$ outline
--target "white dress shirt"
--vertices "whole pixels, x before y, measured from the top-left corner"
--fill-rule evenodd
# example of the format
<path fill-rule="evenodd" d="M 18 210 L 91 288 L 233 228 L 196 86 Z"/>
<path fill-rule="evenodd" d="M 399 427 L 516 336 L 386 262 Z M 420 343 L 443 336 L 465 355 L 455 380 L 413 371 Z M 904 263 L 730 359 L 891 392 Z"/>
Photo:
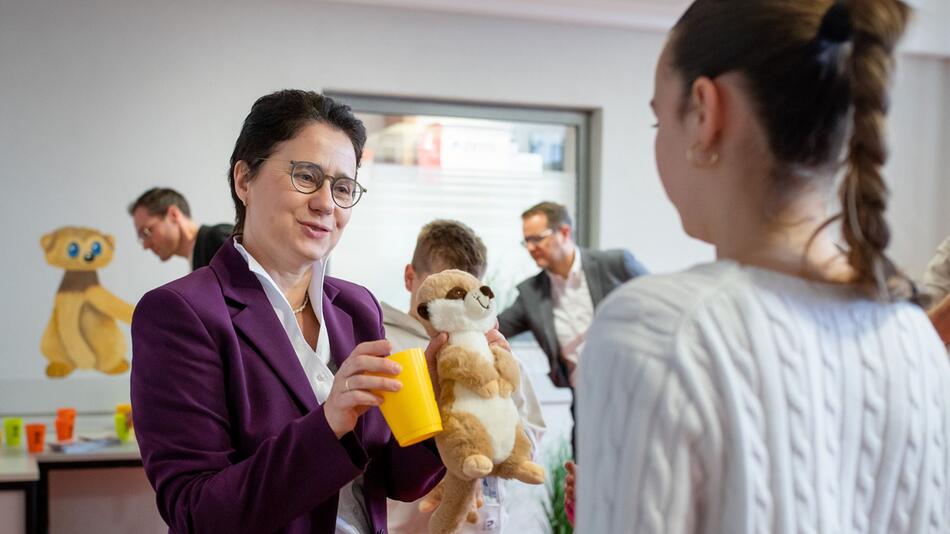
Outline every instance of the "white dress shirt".
<path fill-rule="evenodd" d="M 314 263 L 312 267 L 312 276 L 308 292 L 310 302 L 319 323 L 319 331 L 315 350 L 311 347 L 304 337 L 291 306 L 277 284 L 261 265 L 243 246 L 235 237 L 235 247 L 248 263 L 249 270 L 256 275 L 278 319 L 282 325 L 296 353 L 298 359 L 319 404 L 323 404 L 329 396 L 334 376 L 328 365 L 331 357 L 328 335 L 323 318 L 323 286 L 326 264 L 325 259 Z M 362 475 L 340 489 L 336 528 L 336 534 L 360 534 L 372 532 L 362 496 Z"/>
<path fill-rule="evenodd" d="M 593 319 L 594 307 L 586 279 L 583 271 L 580 251 L 575 249 L 571 268 L 566 278 L 546 270 L 551 282 L 555 332 L 561 351 L 560 357 L 570 364 L 571 370 L 569 380 L 573 388 L 575 384 L 575 375 L 579 356 L 583 349 L 587 331 Z"/>

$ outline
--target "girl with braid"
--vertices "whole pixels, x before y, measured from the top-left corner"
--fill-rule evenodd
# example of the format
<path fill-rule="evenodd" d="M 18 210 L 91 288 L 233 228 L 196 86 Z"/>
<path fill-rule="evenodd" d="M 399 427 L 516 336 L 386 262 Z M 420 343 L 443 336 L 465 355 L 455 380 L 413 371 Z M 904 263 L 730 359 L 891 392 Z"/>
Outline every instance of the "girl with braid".
<path fill-rule="evenodd" d="M 657 117 L 656 162 L 665 191 L 678 211 L 687 234 L 716 246 L 717 261 L 676 274 L 638 278 L 613 292 L 601 306 L 591 327 L 580 373 L 577 491 L 579 533 L 945 533 L 950 531 L 950 366 L 942 343 L 915 300 L 912 286 L 886 254 L 890 235 L 885 216 L 887 188 L 882 171 L 887 155 L 884 131 L 894 47 L 908 23 L 909 7 L 896 0 L 695 0 L 675 26 L 658 61 L 652 107 Z"/>

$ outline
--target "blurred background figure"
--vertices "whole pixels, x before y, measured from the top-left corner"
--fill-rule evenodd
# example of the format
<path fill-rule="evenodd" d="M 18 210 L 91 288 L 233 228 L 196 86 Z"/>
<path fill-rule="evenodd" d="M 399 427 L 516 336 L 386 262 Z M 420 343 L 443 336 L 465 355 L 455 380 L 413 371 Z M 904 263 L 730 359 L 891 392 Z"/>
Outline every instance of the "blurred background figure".
<path fill-rule="evenodd" d="M 208 265 L 219 248 L 231 235 L 234 228 L 232 224 L 203 225 L 199 226 L 191 218 L 191 211 L 186 199 L 177 191 L 167 188 L 152 188 L 142 194 L 129 206 L 128 211 L 132 217 L 136 233 L 143 248 L 150 250 L 164 262 L 173 256 L 179 256 L 189 260 L 193 270 Z"/>

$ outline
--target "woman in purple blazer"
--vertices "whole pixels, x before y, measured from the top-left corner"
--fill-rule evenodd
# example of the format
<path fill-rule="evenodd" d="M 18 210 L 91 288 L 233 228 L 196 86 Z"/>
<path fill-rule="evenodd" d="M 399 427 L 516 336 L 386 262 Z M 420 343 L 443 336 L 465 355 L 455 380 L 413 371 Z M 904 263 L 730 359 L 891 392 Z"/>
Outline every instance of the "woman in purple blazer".
<path fill-rule="evenodd" d="M 443 467 L 433 442 L 399 448 L 377 408 L 382 399 L 372 391 L 398 390 L 399 381 L 366 373 L 396 374 L 395 364 L 380 357 L 390 354 L 377 301 L 365 288 L 324 275 L 325 265 L 364 190 L 355 180 L 365 138 L 365 128 L 346 106 L 310 91 L 281 91 L 258 99 L 245 121 L 231 158 L 229 182 L 236 209 L 235 239 L 227 241 L 207 267 L 146 294 L 136 307 L 132 328 L 133 345 L 132 392 L 136 430 L 146 473 L 157 494 L 159 511 L 174 533 L 386 533 L 386 497 L 409 501 L 422 497 L 441 478 Z M 444 334 L 426 352 L 431 357 L 444 340 Z"/>

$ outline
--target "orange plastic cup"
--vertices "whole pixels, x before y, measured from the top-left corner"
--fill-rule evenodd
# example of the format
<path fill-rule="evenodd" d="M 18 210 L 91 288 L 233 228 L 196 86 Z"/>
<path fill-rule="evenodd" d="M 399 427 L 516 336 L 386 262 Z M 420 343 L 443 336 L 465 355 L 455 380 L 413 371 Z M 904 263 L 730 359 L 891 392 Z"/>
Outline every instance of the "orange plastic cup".
<path fill-rule="evenodd" d="M 59 442 L 71 441 L 73 438 L 74 421 L 68 418 L 58 417 L 55 422 L 56 435 Z"/>
<path fill-rule="evenodd" d="M 76 416 L 77 412 L 75 408 L 69 407 L 66 407 L 57 409 L 56 414 L 57 420 L 62 419 L 68 420 L 74 423 Z"/>
<path fill-rule="evenodd" d="M 27 439 L 28 451 L 31 453 L 42 453 L 45 447 L 45 435 L 46 425 L 41 423 L 32 423 L 25 426 Z"/>
<path fill-rule="evenodd" d="M 382 413 L 400 446 L 405 447 L 418 443 L 435 435 L 442 431 L 442 424 L 423 350 L 415 347 L 392 355 L 387 358 L 396 362 L 403 368 L 400 374 L 394 377 L 403 384 L 399 392 L 379 391 L 375 392 L 382 396 L 384 400 L 380 407 Z"/>

